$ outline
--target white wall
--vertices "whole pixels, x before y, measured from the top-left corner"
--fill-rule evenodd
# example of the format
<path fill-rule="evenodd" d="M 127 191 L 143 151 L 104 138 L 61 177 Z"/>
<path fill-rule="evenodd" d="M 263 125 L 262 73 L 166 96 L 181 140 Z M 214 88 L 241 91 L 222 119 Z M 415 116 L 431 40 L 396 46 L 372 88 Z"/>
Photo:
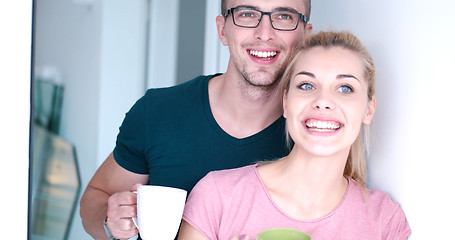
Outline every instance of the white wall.
<path fill-rule="evenodd" d="M 219 39 L 217 31 L 216 22 L 216 18 L 220 13 L 220 6 L 221 0 L 211 0 L 206 2 L 206 13 L 205 38 L 204 61 L 204 65 L 203 74 L 207 75 L 217 73 L 222 73 L 226 71 L 230 55 L 229 50 L 227 46 L 223 46 Z"/>
<path fill-rule="evenodd" d="M 453 42 L 455 36 L 454 17 L 455 2 L 446 0 L 424 1 L 408 0 L 400 1 L 390 0 L 376 1 L 348 0 L 342 1 L 314 0 L 311 20 L 316 31 L 330 28 L 338 30 L 351 30 L 360 38 L 370 51 L 377 65 L 377 110 L 373 126 L 373 140 L 371 156 L 369 163 L 370 187 L 384 190 L 400 203 L 405 211 L 413 233 L 411 239 L 449 239 L 453 234 L 453 229 L 455 210 L 455 193 L 453 185 L 455 178 L 453 163 L 453 138 L 455 130 L 451 125 L 455 119 L 455 112 L 453 94 L 455 87 L 455 78 L 453 72 L 455 68 L 455 46 Z"/>
<path fill-rule="evenodd" d="M 145 91 L 146 63 L 147 6 L 147 0 L 123 1 L 125 0 L 103 0 L 101 25 L 100 64 L 100 77 L 99 75 L 100 87 L 98 97 L 100 102 L 99 111 L 99 119 L 97 127 L 98 143 L 96 147 L 91 147 L 97 150 L 97 163 L 96 167 L 100 165 L 112 151 L 114 147 L 118 129 L 122 122 L 126 112 L 130 109 L 137 99 L 143 95 Z"/>
<path fill-rule="evenodd" d="M 2 112 L 0 123 L 0 152 L 3 166 L 0 170 L 0 186 L 3 191 L 0 200 L 0 210 L 5 217 L 0 222 L 0 232 L 2 232 L 2 238 L 27 239 L 28 190 L 29 144 L 30 101 L 31 57 L 32 2 L 27 0 L 17 1 L 0 1 L 0 29 L 2 33 L 0 40 L 0 108 Z"/>
<path fill-rule="evenodd" d="M 176 84 L 177 62 L 178 29 L 179 15 L 175 13 L 175 17 L 168 21 L 161 20 L 168 18 L 170 12 L 179 12 L 180 0 L 169 0 L 165 1 L 155 0 L 151 0 L 150 12 L 151 10 L 149 30 L 150 34 L 148 54 L 148 70 L 147 88 L 169 87 Z"/>

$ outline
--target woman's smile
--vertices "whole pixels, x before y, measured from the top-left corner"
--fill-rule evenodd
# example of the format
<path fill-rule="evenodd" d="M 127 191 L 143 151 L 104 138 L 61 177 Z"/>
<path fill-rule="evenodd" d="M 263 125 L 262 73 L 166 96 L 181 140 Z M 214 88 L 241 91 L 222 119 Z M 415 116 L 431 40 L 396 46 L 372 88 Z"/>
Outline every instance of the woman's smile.
<path fill-rule="evenodd" d="M 339 122 L 333 121 L 328 121 L 313 119 L 309 119 L 305 121 L 305 124 L 307 128 L 309 131 L 322 132 L 334 132 L 338 130 L 343 125 Z"/>

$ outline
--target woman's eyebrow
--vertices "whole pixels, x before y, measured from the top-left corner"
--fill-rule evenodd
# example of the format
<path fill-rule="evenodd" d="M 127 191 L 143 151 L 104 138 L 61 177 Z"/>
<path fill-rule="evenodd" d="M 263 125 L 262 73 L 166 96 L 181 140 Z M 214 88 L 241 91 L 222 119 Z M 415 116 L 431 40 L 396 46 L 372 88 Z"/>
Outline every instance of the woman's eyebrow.
<path fill-rule="evenodd" d="M 296 76 L 300 75 L 304 75 L 308 76 L 312 78 L 315 78 L 315 75 L 313 73 L 304 71 L 300 71 L 302 72 L 298 72 L 298 73 L 294 75 Z"/>
<path fill-rule="evenodd" d="M 356 77 L 354 75 L 348 74 L 339 74 L 337 77 L 337 79 L 350 78 L 352 78 L 360 82 L 360 80 Z"/>

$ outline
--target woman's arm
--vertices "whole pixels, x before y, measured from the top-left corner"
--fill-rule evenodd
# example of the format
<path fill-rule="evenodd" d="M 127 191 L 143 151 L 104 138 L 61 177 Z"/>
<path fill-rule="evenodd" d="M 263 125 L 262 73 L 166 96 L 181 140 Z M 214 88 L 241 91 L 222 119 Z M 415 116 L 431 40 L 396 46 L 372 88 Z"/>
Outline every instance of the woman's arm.
<path fill-rule="evenodd" d="M 182 223 L 179 232 L 178 236 L 178 240 L 208 240 L 208 238 L 195 228 L 194 227 L 184 220 L 182 220 Z"/>

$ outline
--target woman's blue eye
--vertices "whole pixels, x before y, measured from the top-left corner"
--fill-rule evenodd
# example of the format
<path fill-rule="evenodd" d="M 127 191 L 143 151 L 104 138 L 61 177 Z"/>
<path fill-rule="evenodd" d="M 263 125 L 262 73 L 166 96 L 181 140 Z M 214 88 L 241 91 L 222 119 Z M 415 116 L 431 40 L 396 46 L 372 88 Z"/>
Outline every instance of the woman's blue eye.
<path fill-rule="evenodd" d="M 353 92 L 353 90 L 350 86 L 344 85 L 340 87 L 339 86 L 338 91 L 339 91 L 343 93 L 348 93 Z"/>
<path fill-rule="evenodd" d="M 298 87 L 304 90 L 313 90 L 314 88 L 314 86 L 308 83 L 304 83 L 302 84 Z"/>

